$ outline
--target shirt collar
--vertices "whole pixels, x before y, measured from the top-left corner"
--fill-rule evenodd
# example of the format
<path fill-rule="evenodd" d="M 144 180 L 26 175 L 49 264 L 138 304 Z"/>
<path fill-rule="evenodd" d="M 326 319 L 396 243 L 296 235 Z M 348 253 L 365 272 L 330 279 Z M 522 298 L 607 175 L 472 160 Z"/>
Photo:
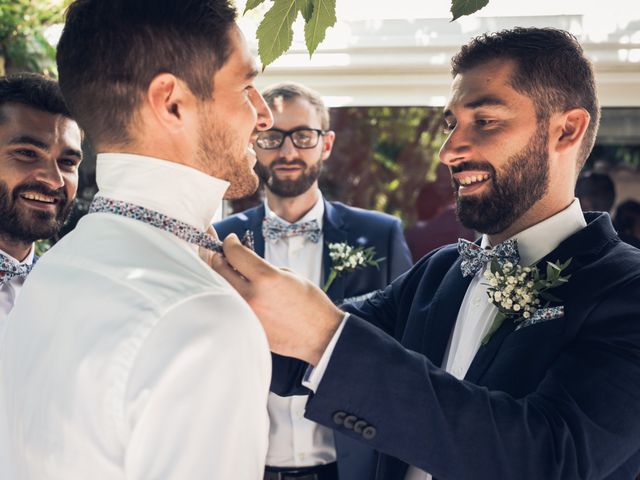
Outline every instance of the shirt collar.
<path fill-rule="evenodd" d="M 517 240 L 520 257 L 520 265 L 532 265 L 555 249 L 565 239 L 587 226 L 579 201 L 576 197 L 569 206 L 560 212 L 525 230 L 511 237 Z M 492 247 L 486 234 L 482 238 L 481 245 L 483 249 Z"/>
<path fill-rule="evenodd" d="M 30 265 L 32 264 L 35 256 L 35 249 L 33 243 L 32 245 L 29 253 L 22 262 L 16 259 L 1 249 L 0 250 L 0 254 L 5 256 L 19 264 L 23 264 Z"/>
<path fill-rule="evenodd" d="M 97 195 L 127 202 L 156 211 L 173 218 L 184 222 L 200 230 L 206 230 L 211 223 L 216 212 L 222 203 L 224 194 L 230 183 L 208 175 L 196 169 L 170 161 L 139 155 L 119 153 L 102 153 L 97 155 L 96 180 L 99 190 Z"/>
<path fill-rule="evenodd" d="M 318 190 L 316 203 L 314 205 L 304 216 L 295 223 L 300 223 L 315 220 L 318 222 L 319 228 L 323 229 L 323 219 L 325 207 L 322 194 Z M 291 223 L 281 218 L 270 209 L 266 197 L 264 201 L 265 211 L 265 216 L 269 216 L 274 217 L 285 223 L 290 225 Z"/>

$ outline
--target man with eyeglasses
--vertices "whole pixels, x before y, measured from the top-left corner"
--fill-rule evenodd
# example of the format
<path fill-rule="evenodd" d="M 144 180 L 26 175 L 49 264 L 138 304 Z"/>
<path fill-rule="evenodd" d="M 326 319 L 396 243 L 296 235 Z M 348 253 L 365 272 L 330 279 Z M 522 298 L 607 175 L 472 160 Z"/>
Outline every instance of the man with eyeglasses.
<path fill-rule="evenodd" d="M 318 182 L 323 163 L 331 154 L 335 133 L 329 129 L 329 113 L 319 94 L 299 84 L 287 83 L 268 87 L 263 94 L 274 115 L 274 124 L 271 129 L 257 133 L 254 142 L 257 158 L 255 169 L 265 185 L 265 204 L 230 217 L 214 226 L 221 239 L 231 233 L 241 235 L 248 229 L 254 233 L 256 252 L 276 266 L 288 268 L 321 286 L 326 285 L 332 266 L 328 244 L 343 244 L 375 248 L 375 258 L 384 258 L 377 268 L 369 266 L 336 277 L 327 290 L 328 295 L 336 303 L 365 298 L 397 277 L 411 266 L 411 257 L 398 219 L 385 214 L 349 207 L 341 203 L 325 201 L 319 189 Z M 310 480 L 366 480 L 374 477 L 373 451 L 340 434 L 303 418 L 307 395 L 283 397 L 270 393 L 268 405 L 271 423 L 265 480 L 305 479 Z"/>

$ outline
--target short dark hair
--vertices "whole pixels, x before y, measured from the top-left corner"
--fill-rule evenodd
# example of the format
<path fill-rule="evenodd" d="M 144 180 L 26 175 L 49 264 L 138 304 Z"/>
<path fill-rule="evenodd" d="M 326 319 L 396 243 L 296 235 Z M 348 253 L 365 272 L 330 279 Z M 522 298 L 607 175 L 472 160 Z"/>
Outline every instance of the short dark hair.
<path fill-rule="evenodd" d="M 130 129 L 132 118 L 153 78 L 160 73 L 170 73 L 183 80 L 196 97 L 203 100 L 211 97 L 213 89 L 213 76 L 226 62 L 231 52 L 229 32 L 236 18 L 236 9 L 226 0 L 76 0 L 69 7 L 63 32 L 57 50 L 57 61 L 61 88 L 70 109 L 93 143 L 125 144 L 131 140 Z"/>
<path fill-rule="evenodd" d="M 67 107 L 57 82 L 44 76 L 37 74 L 26 73 L 0 77 L 0 107 L 10 103 L 16 103 L 56 115 L 59 114 L 71 118 L 71 115 Z M 7 120 L 0 109 L 0 123 L 4 123 Z"/>
<path fill-rule="evenodd" d="M 463 47 L 452 59 L 452 72 L 454 76 L 477 66 L 496 59 L 514 60 L 516 64 L 516 70 L 511 81 L 511 86 L 517 91 L 531 98 L 535 106 L 538 122 L 547 123 L 552 114 L 578 107 L 584 108 L 590 115 L 590 123 L 584 136 L 577 166 L 582 167 L 594 145 L 600 117 L 600 109 L 596 93 L 595 80 L 591 63 L 586 57 L 581 46 L 575 37 L 566 31 L 550 28 L 518 28 L 478 36 Z"/>
<path fill-rule="evenodd" d="M 301 84 L 293 82 L 284 82 L 278 84 L 272 85 L 268 87 L 262 92 L 262 96 L 270 107 L 273 107 L 276 99 L 280 98 L 285 101 L 297 98 L 302 98 L 308 101 L 315 109 L 320 117 L 321 125 L 321 129 L 326 130 L 330 129 L 330 117 L 329 112 L 320 94 L 314 90 Z"/>
<path fill-rule="evenodd" d="M 592 172 L 588 171 L 581 174 L 578 178 L 575 190 L 575 195 L 580 199 L 583 208 L 598 211 L 610 212 L 615 200 L 615 187 L 614 183 L 608 174 Z"/>

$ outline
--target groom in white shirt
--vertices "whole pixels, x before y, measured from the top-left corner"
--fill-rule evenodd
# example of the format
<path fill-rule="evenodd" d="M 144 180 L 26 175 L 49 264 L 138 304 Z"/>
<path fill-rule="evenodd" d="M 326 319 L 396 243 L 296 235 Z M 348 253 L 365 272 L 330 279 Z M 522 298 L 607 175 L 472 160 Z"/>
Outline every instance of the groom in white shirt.
<path fill-rule="evenodd" d="M 256 157 L 250 145 L 253 132 L 271 127 L 272 116 L 252 82 L 258 71 L 235 21 L 236 11 L 227 1 L 78 0 L 70 6 L 57 53 L 61 87 L 70 109 L 98 153 L 96 174 L 99 191 L 87 217 L 44 257 L 28 281 L 7 325 L 6 348 L 1 355 L 0 406 L 7 425 L 0 433 L 8 446 L 10 462 L 0 465 L 0 478 L 16 480 L 215 479 L 256 480 L 262 475 L 268 437 L 267 397 L 271 368 L 266 336 L 250 308 L 230 286 L 198 257 L 198 246 L 215 249 L 218 241 L 205 233 L 225 194 L 231 198 L 251 193 L 259 183 L 252 169 Z"/>

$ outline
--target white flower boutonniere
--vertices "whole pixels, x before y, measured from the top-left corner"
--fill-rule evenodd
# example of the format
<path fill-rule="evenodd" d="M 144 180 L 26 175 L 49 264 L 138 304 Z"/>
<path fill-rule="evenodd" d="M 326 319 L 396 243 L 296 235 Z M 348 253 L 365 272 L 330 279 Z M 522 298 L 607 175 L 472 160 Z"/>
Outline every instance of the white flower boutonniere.
<path fill-rule="evenodd" d="M 331 262 L 331 270 L 322 291 L 327 292 L 336 277 L 342 274 L 350 272 L 362 267 L 371 266 L 379 267 L 379 263 L 386 259 L 382 258 L 375 259 L 375 247 L 370 247 L 366 248 L 361 246 L 355 247 L 344 243 L 329 243 L 328 245 Z"/>
<path fill-rule="evenodd" d="M 558 303 L 562 301 L 547 291 L 569 282 L 570 275 L 563 276 L 562 272 L 566 269 L 572 260 L 570 259 L 563 263 L 557 262 L 547 262 L 546 275 L 541 274 L 536 265 L 525 267 L 508 262 L 501 265 L 495 258 L 490 264 L 490 269 L 484 272 L 484 277 L 488 282 L 488 301 L 497 307 L 498 312 L 488 332 L 482 340 L 484 346 L 506 318 L 511 318 L 517 323 L 527 322 L 537 316 L 541 316 L 544 312 L 546 317 L 549 317 L 547 310 L 551 302 Z M 561 313 L 562 307 L 555 307 Z"/>

